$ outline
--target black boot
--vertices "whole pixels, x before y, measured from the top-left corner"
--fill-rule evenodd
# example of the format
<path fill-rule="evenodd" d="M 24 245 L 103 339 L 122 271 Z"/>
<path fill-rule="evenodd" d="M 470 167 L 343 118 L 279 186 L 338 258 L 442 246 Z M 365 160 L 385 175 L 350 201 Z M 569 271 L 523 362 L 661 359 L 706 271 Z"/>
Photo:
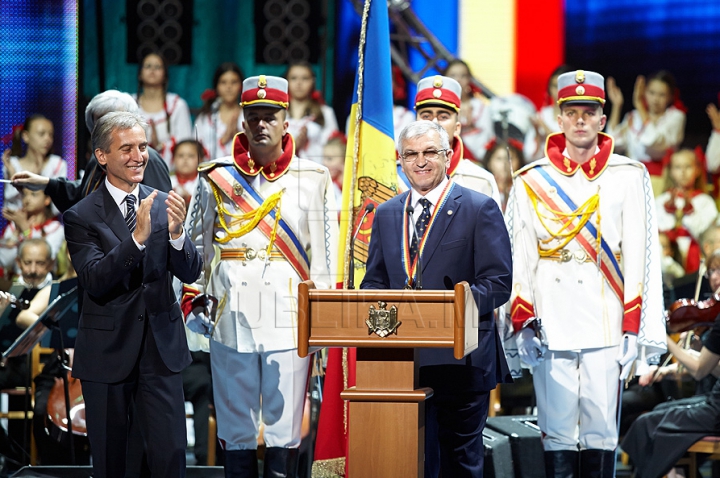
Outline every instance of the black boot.
<path fill-rule="evenodd" d="M 580 474 L 581 478 L 614 478 L 615 464 L 616 455 L 614 450 L 609 450 L 589 449 L 580 451 Z"/>
<path fill-rule="evenodd" d="M 232 451 L 224 450 L 224 469 L 226 478 L 258 478 L 258 462 L 256 450 L 234 450 Z"/>
<path fill-rule="evenodd" d="M 264 467 L 263 478 L 296 478 L 297 474 L 298 460 L 298 448 L 267 447 L 265 451 L 264 462 Z"/>
<path fill-rule="evenodd" d="M 567 450 L 562 450 L 558 451 L 544 451 L 546 478 L 576 478 L 579 476 L 578 471 L 578 462 L 579 454 L 577 451 Z"/>

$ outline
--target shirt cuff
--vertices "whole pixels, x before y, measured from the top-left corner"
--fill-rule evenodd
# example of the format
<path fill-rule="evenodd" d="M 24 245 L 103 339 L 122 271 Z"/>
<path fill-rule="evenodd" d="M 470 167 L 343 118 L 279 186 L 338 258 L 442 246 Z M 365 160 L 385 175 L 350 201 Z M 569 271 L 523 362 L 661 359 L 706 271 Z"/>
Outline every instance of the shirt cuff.
<path fill-rule="evenodd" d="M 185 239 L 185 232 L 183 227 L 183 230 L 181 234 L 177 239 L 172 239 L 170 236 L 170 243 L 174 249 L 178 250 L 182 250 L 183 248 L 184 243 Z"/>
<path fill-rule="evenodd" d="M 134 237 L 135 236 L 131 234 L 131 236 L 135 244 L 138 248 L 140 251 L 144 251 L 146 247 L 146 246 L 139 243 L 138 243 Z"/>

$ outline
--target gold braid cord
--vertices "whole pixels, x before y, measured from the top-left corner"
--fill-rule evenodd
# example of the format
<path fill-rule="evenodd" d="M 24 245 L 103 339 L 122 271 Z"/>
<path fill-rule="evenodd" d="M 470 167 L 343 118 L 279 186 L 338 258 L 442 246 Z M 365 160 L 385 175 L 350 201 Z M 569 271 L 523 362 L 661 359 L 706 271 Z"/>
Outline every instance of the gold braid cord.
<path fill-rule="evenodd" d="M 272 249 L 277 231 L 278 223 L 280 220 L 280 209 L 281 199 L 284 189 L 275 193 L 270 196 L 256 209 L 247 213 L 234 213 L 228 210 L 223 203 L 221 193 L 216 185 L 210 182 L 217 206 L 218 212 L 218 220 L 219 226 L 228 234 L 224 237 L 216 237 L 215 240 L 219 243 L 224 244 L 233 239 L 241 237 L 254 229 L 264 217 L 274 209 L 276 216 L 267 251 L 269 253 Z M 225 215 L 232 219 L 229 225 L 226 221 Z"/>
<path fill-rule="evenodd" d="M 546 249 L 538 248 L 540 257 L 549 257 L 564 247 L 579 233 L 589 220 L 593 213 L 597 212 L 599 215 L 599 193 L 592 196 L 583 204 L 574 211 L 568 213 L 552 209 L 537 196 L 530 186 L 523 182 L 536 214 L 545 230 L 550 234 L 551 238 L 540 242 L 544 244 L 547 244 L 554 240 L 560 241 L 559 245 L 550 249 Z M 549 227 L 548 222 L 558 223 L 562 224 L 558 230 L 554 231 Z M 552 214 L 545 214 L 540 211 L 538 205 L 540 203 Z M 598 232 L 597 242 L 599 247 L 600 237 Z"/>

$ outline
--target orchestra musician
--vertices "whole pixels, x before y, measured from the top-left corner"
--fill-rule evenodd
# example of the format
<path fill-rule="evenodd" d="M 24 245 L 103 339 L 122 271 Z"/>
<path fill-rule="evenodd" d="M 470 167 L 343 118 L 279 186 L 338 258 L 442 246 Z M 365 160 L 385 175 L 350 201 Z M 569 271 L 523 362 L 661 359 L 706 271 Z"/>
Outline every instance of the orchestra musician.
<path fill-rule="evenodd" d="M 659 407 L 651 412 L 641 415 L 630 428 L 621 445 L 623 450 L 628 453 L 636 469 L 638 478 L 651 478 L 664 476 L 692 444 L 705 436 L 720 434 L 720 424 L 717 419 L 720 414 L 720 382 L 716 382 L 712 389 L 704 400 L 691 399 L 674 401 L 671 405 Z M 720 377 L 720 316 L 716 317 L 699 353 L 684 349 L 668 336 L 668 349 L 696 380 L 700 380 L 711 374 L 716 377 Z M 707 273 L 712 290 L 717 294 L 720 292 L 720 250 L 715 250 L 707 261 Z M 707 303 L 691 305 L 697 309 L 694 313 L 700 322 L 706 322 L 705 311 L 708 310 L 717 316 L 719 308 L 706 307 Z M 692 314 L 693 310 L 686 310 L 685 314 Z M 669 323 L 673 325 L 672 315 Z"/>

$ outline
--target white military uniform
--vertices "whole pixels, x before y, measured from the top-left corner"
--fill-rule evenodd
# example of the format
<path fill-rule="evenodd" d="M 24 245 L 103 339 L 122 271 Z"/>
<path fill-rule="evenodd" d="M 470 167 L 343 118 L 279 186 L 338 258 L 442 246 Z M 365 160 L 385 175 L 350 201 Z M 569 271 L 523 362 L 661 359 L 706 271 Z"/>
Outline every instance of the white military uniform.
<path fill-rule="evenodd" d="M 617 444 L 616 413 L 620 369 L 616 359 L 624 332 L 637 333 L 641 355 L 656 356 L 665 351 L 659 247 L 649 175 L 641 163 L 613 153 L 613 139 L 601 133 L 595 157 L 581 166 L 568 157 L 563 133 L 548 136 L 545 158 L 535 161 L 516 173 L 515 183 L 506 212 L 506 221 L 512 238 L 514 261 L 511 317 L 516 332 L 529 317 L 541 317 L 549 348 L 544 360 L 534 370 L 534 381 L 538 405 L 538 423 L 544 434 L 543 444 L 546 451 L 588 449 L 613 450 Z M 598 272 L 597 236 L 606 244 L 600 255 L 602 267 L 611 269 L 610 256 L 617 261 L 619 268 L 608 274 Z M 586 219 L 589 226 L 576 235 L 572 230 Z M 570 226 L 561 227 L 571 217 Z"/>
<path fill-rule="evenodd" d="M 297 357 L 297 285 L 306 278 L 313 280 L 318 288 L 330 288 L 334 283 L 338 234 L 330 174 L 324 166 L 294 156 L 294 143 L 289 133 L 283 139 L 283 154 L 280 159 L 264 167 L 254 164 L 247 154 L 247 140 L 242 132 L 234 139 L 233 156 L 201 164 L 198 190 L 189 208 L 193 222 L 190 232 L 203 257 L 207 268 L 217 260 L 211 271 L 206 270 L 194 286 L 197 293 L 205 292 L 219 299 L 215 330 L 210 341 L 218 435 L 226 444 L 226 450 L 256 449 L 260 419 L 265 423 L 264 440 L 268 447 L 296 448 L 299 444 L 309 359 Z M 234 216 L 243 212 L 228 195 L 248 194 L 231 173 L 246 179 L 263 202 L 280 193 L 280 202 L 272 210 L 279 214 L 295 236 L 296 243 L 308 258 L 304 278 L 280 250 L 282 230 L 280 226 L 266 267 L 265 257 L 269 242 L 268 235 L 260 230 L 263 222 L 240 237 L 230 237 L 243 223 Z M 275 221 L 266 216 L 271 229 Z"/>

